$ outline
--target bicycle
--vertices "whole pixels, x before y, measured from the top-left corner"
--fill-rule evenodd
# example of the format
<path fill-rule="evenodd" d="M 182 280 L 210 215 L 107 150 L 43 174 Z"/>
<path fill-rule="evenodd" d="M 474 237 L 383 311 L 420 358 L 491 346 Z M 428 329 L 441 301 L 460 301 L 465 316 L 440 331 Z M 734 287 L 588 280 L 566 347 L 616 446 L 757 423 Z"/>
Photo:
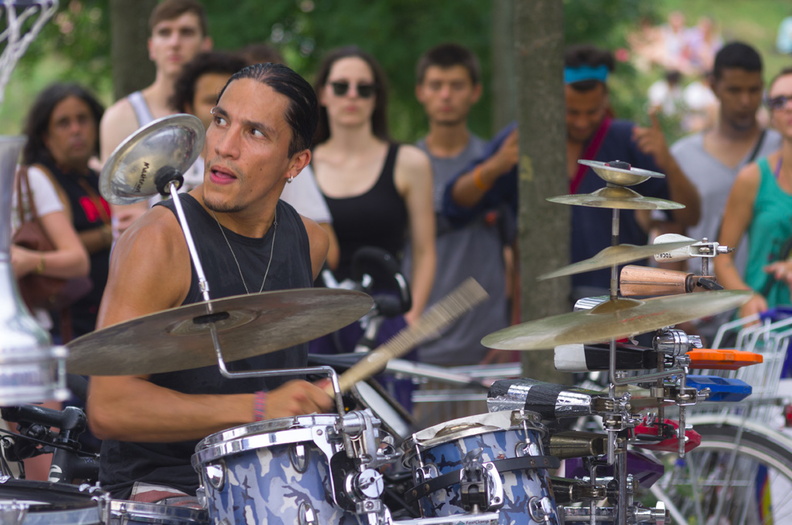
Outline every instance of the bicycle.
<path fill-rule="evenodd" d="M 792 336 L 792 317 L 785 317 L 783 311 L 772 311 L 727 323 L 717 333 L 713 347 L 718 348 L 732 338 L 737 349 L 763 353 L 764 363 L 732 371 L 709 371 L 711 375 L 740 378 L 753 386 L 753 394 L 747 401 L 739 404 L 707 403 L 694 407 L 688 421 L 701 436 L 701 444 L 682 458 L 666 458 L 667 472 L 650 490 L 657 499 L 665 502 L 674 521 L 680 524 L 691 523 L 705 525 L 792 523 L 792 501 L 788 496 L 792 490 L 792 439 L 773 427 L 779 426 L 784 398 L 777 393 L 787 347 Z"/>

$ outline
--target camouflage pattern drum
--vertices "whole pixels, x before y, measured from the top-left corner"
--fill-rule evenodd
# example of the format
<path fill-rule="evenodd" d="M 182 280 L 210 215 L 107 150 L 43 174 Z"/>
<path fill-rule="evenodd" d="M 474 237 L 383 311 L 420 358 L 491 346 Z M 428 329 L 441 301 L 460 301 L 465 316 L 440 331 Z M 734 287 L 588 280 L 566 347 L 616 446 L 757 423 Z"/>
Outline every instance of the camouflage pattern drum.
<path fill-rule="evenodd" d="M 423 517 L 462 515 L 481 512 L 498 512 L 500 524 L 559 524 L 558 516 L 553 498 L 548 468 L 556 468 L 560 462 L 555 458 L 544 455 L 542 439 L 546 432 L 538 414 L 521 410 L 488 413 L 452 420 L 415 433 L 405 444 L 405 462 L 411 467 L 416 486 L 405 494 L 407 500 L 417 500 Z"/>
<path fill-rule="evenodd" d="M 368 434 L 372 414 L 367 410 L 359 425 L 347 425 L 348 420 L 359 414 L 352 412 L 342 417 L 335 415 L 315 415 L 269 420 L 238 427 L 209 436 L 199 443 L 192 461 L 199 474 L 211 522 L 220 525 L 309 525 L 353 523 L 368 523 L 367 519 L 388 512 L 378 499 L 382 491 L 382 476 L 350 458 L 344 447 L 357 448 L 360 432 L 347 430 L 353 426 Z"/>

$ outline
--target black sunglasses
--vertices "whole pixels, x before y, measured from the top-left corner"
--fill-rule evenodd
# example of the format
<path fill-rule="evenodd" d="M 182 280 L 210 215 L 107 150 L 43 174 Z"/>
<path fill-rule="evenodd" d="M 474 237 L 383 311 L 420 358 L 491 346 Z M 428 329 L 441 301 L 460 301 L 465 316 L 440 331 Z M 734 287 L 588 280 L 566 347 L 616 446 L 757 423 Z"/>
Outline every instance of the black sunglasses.
<path fill-rule="evenodd" d="M 356 89 L 358 95 L 362 98 L 369 98 L 375 95 L 376 84 L 358 83 Z M 334 95 L 339 96 L 343 96 L 347 94 L 351 83 L 347 81 L 336 81 L 334 82 L 330 82 Z"/>
<path fill-rule="evenodd" d="M 771 110 L 778 110 L 783 109 L 786 105 L 788 101 L 792 100 L 792 96 L 782 95 L 766 99 L 766 103 L 767 107 Z"/>

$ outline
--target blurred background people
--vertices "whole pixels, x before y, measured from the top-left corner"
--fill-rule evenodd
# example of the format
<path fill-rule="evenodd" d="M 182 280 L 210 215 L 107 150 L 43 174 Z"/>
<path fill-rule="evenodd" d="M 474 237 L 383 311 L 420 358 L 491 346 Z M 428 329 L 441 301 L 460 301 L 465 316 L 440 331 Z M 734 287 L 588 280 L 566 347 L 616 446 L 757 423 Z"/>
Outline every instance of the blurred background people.
<path fill-rule="evenodd" d="M 208 34 L 208 27 L 204 8 L 198 0 L 164 0 L 154 8 L 149 19 L 150 36 L 147 43 L 150 59 L 155 63 L 156 73 L 154 82 L 143 90 L 134 92 L 109 107 L 100 124 L 101 146 L 101 162 L 106 162 L 117 146 L 138 129 L 157 119 L 176 113 L 171 103 L 175 83 L 184 65 L 202 51 L 209 51 L 212 47 L 212 41 Z M 114 205 L 114 235 L 118 236 L 126 230 L 132 222 L 146 211 L 151 204 L 160 200 L 158 195 L 147 201 L 124 205 Z M 184 174 L 184 184 L 179 191 L 187 191 L 201 182 L 203 175 L 203 166 L 195 165 Z"/>
<path fill-rule="evenodd" d="M 735 263 L 733 253 L 715 257 L 715 267 L 718 279 L 725 288 L 734 289 L 753 290 L 755 294 L 739 311 L 740 317 L 762 312 L 773 306 L 790 304 L 790 287 L 792 283 L 792 261 L 790 257 L 792 249 L 792 68 L 786 68 L 780 72 L 770 84 L 766 100 L 771 113 L 771 124 L 781 135 L 783 141 L 779 150 L 752 163 L 741 170 L 735 181 L 728 199 L 718 242 L 731 247 L 738 246 L 742 238 L 747 234 L 748 240 L 746 270 L 741 273 Z"/>
<path fill-rule="evenodd" d="M 54 184 L 66 214 L 90 257 L 90 277 L 93 289 L 62 312 L 54 312 L 53 337 L 63 343 L 94 330 L 99 306 L 107 279 L 112 238 L 110 206 L 99 193 L 99 176 L 89 165 L 89 160 L 98 153 L 98 128 L 104 108 L 89 91 L 79 85 L 56 83 L 41 91 L 30 110 L 23 130 L 28 139 L 22 154 L 22 162 L 30 167 L 31 175 L 46 174 Z"/>
<path fill-rule="evenodd" d="M 402 316 L 386 319 L 380 328 L 376 343 L 381 343 L 418 318 L 428 303 L 435 275 L 435 221 L 432 202 L 432 174 L 429 158 L 415 146 L 396 143 L 390 137 L 387 124 L 387 81 L 381 67 L 371 55 L 355 46 L 333 49 L 325 55 L 319 67 L 314 86 L 320 103 L 320 114 L 312 163 L 317 182 L 330 210 L 340 249 L 340 260 L 336 275 L 339 281 L 351 276 L 353 256 L 359 248 L 374 247 L 387 251 L 395 260 L 400 261 L 407 238 L 411 243 L 413 262 L 411 274 L 407 276 L 412 296 L 412 308 Z M 310 351 L 318 353 L 352 352 L 362 335 L 362 330 L 357 323 L 314 342 Z M 388 387 L 402 405 L 410 409 L 412 387 L 409 380 L 397 380 Z M 375 276 L 375 287 L 386 285 L 389 275 Z M 414 359 L 414 350 L 409 357 Z"/>

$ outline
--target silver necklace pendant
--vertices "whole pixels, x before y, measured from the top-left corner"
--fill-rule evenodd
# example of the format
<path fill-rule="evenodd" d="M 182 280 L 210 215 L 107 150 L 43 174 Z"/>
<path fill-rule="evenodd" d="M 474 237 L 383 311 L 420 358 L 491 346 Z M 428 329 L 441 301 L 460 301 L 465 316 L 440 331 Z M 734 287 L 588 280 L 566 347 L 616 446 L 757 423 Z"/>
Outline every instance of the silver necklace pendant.
<path fill-rule="evenodd" d="M 242 283 L 247 294 L 249 295 L 250 293 L 242 272 L 240 265 L 233 249 L 226 235 L 223 227 L 219 222 L 213 210 L 210 210 L 214 219 L 218 226 L 237 267 Z M 263 291 L 270 268 L 274 252 L 274 245 L 277 232 L 278 223 L 277 216 L 277 208 L 276 206 L 274 218 L 272 225 L 273 231 L 269 258 L 263 279 L 258 293 L 262 293 Z"/>

